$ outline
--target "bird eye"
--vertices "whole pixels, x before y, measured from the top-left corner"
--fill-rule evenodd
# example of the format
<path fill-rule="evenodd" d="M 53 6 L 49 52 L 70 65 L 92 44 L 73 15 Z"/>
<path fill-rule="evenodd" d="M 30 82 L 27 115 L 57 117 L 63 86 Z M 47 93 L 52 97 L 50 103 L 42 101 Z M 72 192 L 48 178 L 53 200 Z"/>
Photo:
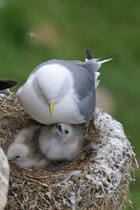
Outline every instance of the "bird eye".
<path fill-rule="evenodd" d="M 67 130 L 65 130 L 65 134 L 68 134 L 70 132 Z"/>
<path fill-rule="evenodd" d="M 16 158 L 17 159 L 21 156 L 17 155 Z"/>

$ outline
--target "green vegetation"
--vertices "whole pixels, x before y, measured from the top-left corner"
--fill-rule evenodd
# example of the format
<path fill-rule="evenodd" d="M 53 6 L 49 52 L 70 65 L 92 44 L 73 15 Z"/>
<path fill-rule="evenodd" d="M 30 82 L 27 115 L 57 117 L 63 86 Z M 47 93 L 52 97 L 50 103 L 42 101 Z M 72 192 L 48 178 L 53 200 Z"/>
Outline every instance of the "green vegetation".
<path fill-rule="evenodd" d="M 40 0 L 21 1 L 17 0 L 6 0 L 0 2 L 0 75 L 1 79 L 10 79 L 17 80 L 21 84 L 25 81 L 31 71 L 39 64 L 44 61 L 55 58 L 62 59 L 69 59 L 84 60 L 85 54 L 85 49 L 89 48 L 95 57 L 107 58 L 128 51 L 128 55 L 124 56 L 104 65 L 101 70 L 101 81 L 100 86 L 105 87 L 112 95 L 115 105 L 116 110 L 114 117 L 123 124 L 127 135 L 133 146 L 138 160 L 140 160 L 140 152 L 139 154 L 140 143 L 139 138 L 140 134 L 139 130 L 140 106 L 140 72 L 139 68 L 140 64 L 139 54 L 140 38 L 140 11 L 139 13 L 140 4 L 140 0 L 131 1 L 129 0 L 125 1 L 120 0 L 96 1 L 88 0 L 74 1 L 54 0 L 50 1 Z M 136 172 L 136 176 L 137 182 L 131 188 L 132 199 L 135 210 L 140 209 L 140 172 Z M 32 37 L 28 36 L 31 31 L 36 34 Z"/>

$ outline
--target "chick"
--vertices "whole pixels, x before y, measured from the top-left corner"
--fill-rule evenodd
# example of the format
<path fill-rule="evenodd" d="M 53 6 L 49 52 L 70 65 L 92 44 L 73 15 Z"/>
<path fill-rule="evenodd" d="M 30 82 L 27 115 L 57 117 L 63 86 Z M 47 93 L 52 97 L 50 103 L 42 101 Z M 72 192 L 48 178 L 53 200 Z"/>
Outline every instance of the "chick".
<path fill-rule="evenodd" d="M 44 126 L 41 130 L 38 140 L 39 146 L 41 151 L 46 157 L 48 161 L 61 161 L 59 160 L 69 161 L 73 160 L 79 153 L 82 147 L 84 136 L 79 126 L 77 125 L 73 125 L 62 123 L 59 124 L 51 126 L 53 125 L 50 125 Z M 60 168 L 58 167 L 60 166 L 56 167 L 56 170 Z M 61 164 L 59 165 L 63 166 L 63 164 Z"/>
<path fill-rule="evenodd" d="M 9 162 L 14 162 L 22 167 L 31 168 L 42 168 L 46 167 L 47 163 L 47 161 L 40 151 L 38 144 L 38 137 L 41 127 L 42 126 L 30 126 L 26 128 L 21 130 L 15 139 L 9 146 L 7 151 L 7 155 Z"/>

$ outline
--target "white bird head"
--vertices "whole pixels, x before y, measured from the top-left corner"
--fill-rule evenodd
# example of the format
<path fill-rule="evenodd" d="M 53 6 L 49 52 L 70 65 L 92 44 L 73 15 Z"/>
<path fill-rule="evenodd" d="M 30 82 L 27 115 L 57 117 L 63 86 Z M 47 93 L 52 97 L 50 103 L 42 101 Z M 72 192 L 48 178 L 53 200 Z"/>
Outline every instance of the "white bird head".
<path fill-rule="evenodd" d="M 53 108 L 65 95 L 68 91 L 70 86 L 69 72 L 68 72 L 67 68 L 59 64 L 51 64 L 40 67 L 40 68 L 36 73 L 34 79 L 34 85 L 36 89 L 39 91 L 41 96 L 42 94 L 42 98 L 46 103 L 47 101 L 50 111 L 50 116 L 52 117 L 53 112 Z"/>
<path fill-rule="evenodd" d="M 26 158 L 27 160 L 29 154 L 29 150 L 27 146 L 23 144 L 18 144 L 15 143 L 11 144 L 8 148 L 7 153 L 8 161 L 18 163 L 16 164 L 21 165 L 22 162 L 26 161 Z"/>

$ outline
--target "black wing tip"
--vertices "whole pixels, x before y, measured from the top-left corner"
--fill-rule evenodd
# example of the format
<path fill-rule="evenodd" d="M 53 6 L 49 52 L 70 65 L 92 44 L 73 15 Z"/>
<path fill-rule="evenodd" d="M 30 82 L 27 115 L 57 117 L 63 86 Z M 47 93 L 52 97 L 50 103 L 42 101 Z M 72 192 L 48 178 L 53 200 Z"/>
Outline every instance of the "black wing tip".
<path fill-rule="evenodd" d="M 86 51 L 86 58 L 89 60 L 91 60 L 93 57 L 88 48 Z"/>
<path fill-rule="evenodd" d="M 0 80 L 0 90 L 4 90 L 5 89 L 10 88 L 18 84 L 17 81 L 9 80 Z"/>
<path fill-rule="evenodd" d="M 12 85 L 15 85 L 19 83 L 17 81 L 9 80 L 3 80 L 3 81 Z"/>

